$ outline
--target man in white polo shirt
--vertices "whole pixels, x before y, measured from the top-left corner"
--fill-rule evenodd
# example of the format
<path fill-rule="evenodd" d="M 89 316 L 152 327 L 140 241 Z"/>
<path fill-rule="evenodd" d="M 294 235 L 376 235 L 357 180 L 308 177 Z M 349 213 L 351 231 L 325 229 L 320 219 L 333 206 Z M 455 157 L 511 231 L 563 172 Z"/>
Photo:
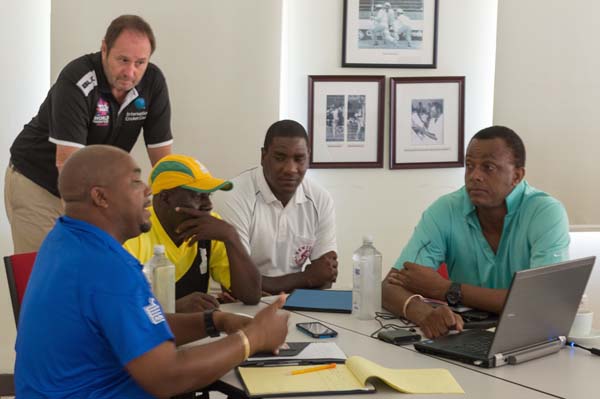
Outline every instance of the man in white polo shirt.
<path fill-rule="evenodd" d="M 261 152 L 261 166 L 244 172 L 231 180 L 237 190 L 224 195 L 221 217 L 236 228 L 242 241 L 262 275 L 262 290 L 269 293 L 288 292 L 296 288 L 328 288 L 337 278 L 337 249 L 335 229 L 335 212 L 332 198 L 328 192 L 305 176 L 309 157 L 308 136 L 301 124 L 291 120 L 282 120 L 271 125 L 267 132 Z"/>

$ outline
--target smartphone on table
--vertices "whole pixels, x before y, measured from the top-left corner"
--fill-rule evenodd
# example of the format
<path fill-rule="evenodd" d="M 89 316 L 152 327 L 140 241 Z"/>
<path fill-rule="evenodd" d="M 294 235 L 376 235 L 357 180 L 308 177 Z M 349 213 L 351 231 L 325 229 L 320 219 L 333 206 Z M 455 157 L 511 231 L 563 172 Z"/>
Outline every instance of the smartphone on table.
<path fill-rule="evenodd" d="M 319 322 L 304 322 L 302 323 L 297 323 L 296 326 L 299 330 L 308 335 L 314 338 L 329 338 L 337 336 L 337 332 L 325 325 Z"/>

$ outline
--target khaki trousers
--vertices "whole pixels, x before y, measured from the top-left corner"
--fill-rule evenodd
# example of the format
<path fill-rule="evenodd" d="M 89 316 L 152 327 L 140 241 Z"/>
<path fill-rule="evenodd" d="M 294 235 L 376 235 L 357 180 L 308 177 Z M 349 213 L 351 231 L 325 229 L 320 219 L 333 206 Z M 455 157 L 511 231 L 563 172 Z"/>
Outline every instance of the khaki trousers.
<path fill-rule="evenodd" d="M 63 205 L 61 200 L 17 171 L 13 166 L 9 164 L 5 176 L 4 199 L 7 216 L 11 226 L 14 249 L 14 254 L 32 252 L 37 252 L 47 234 L 53 227 L 57 218 L 63 214 Z"/>

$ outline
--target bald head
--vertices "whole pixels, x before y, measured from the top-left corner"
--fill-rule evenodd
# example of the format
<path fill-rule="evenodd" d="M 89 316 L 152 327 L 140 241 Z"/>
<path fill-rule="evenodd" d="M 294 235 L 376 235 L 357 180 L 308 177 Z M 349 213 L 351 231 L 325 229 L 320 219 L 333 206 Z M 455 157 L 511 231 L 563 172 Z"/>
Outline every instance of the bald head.
<path fill-rule="evenodd" d="M 141 172 L 135 161 L 127 152 L 112 146 L 92 145 L 77 151 L 67 159 L 59 176 L 59 191 L 65 203 L 65 214 L 70 217 L 84 221 L 94 225 L 105 231 L 122 243 L 126 240 L 149 230 L 151 226 L 149 219 L 150 213 L 146 209 L 150 204 L 149 198 L 150 192 L 148 187 L 141 179 Z"/>
<path fill-rule="evenodd" d="M 115 147 L 103 145 L 93 145 L 82 148 L 68 158 L 59 176 L 58 186 L 61 197 L 66 204 L 77 202 L 88 202 L 91 200 L 90 195 L 91 188 L 95 186 L 108 186 L 112 180 L 113 182 L 116 175 L 123 172 L 127 165 L 130 156 L 127 152 Z"/>

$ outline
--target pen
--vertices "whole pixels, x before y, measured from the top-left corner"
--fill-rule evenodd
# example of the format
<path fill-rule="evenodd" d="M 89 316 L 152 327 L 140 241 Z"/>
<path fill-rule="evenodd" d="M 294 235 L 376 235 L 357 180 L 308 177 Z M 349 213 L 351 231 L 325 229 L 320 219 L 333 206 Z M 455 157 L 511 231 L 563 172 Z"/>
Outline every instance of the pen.
<path fill-rule="evenodd" d="M 328 364 L 305 368 L 300 370 L 296 370 L 291 372 L 291 375 L 296 375 L 313 372 L 329 369 L 335 368 L 336 367 L 336 363 L 332 363 Z"/>

